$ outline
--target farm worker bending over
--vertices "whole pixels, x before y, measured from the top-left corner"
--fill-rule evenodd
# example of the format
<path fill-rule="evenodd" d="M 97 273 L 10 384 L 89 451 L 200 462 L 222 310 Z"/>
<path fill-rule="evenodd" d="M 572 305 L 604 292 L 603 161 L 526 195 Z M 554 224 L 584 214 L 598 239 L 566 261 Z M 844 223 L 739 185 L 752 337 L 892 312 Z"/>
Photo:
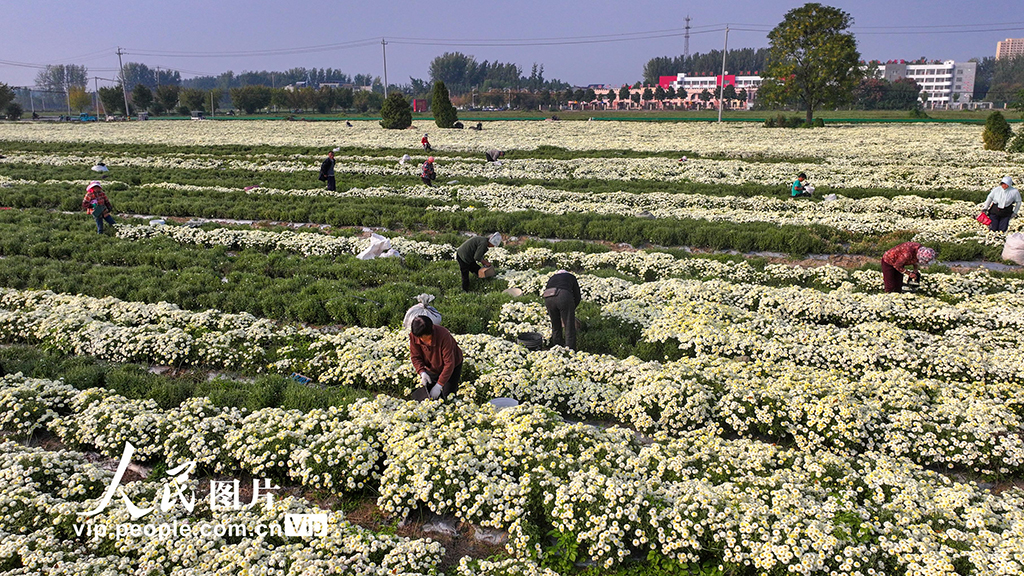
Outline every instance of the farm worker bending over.
<path fill-rule="evenodd" d="M 1017 216 L 1021 207 L 1022 199 L 1019 191 L 1013 185 L 1013 180 L 1009 175 L 1002 179 L 1001 183 L 991 190 L 983 206 L 983 211 L 987 212 L 991 220 L 989 227 L 990 231 L 1007 231 L 1010 219 Z"/>
<path fill-rule="evenodd" d="M 327 185 L 326 191 L 335 191 L 336 182 L 335 179 L 335 164 L 334 151 L 330 151 L 327 158 L 323 162 L 320 169 L 319 180 L 326 181 Z"/>
<path fill-rule="evenodd" d="M 552 329 L 551 345 L 563 345 L 575 351 L 577 333 L 575 312 L 581 300 L 581 292 L 577 277 L 565 270 L 560 270 L 550 277 L 542 294 L 551 321 Z"/>
<path fill-rule="evenodd" d="M 413 395 L 414 399 L 444 399 L 457 391 L 461 378 L 463 354 L 450 332 L 442 326 L 434 325 L 428 316 L 418 316 L 412 320 L 410 338 L 410 355 L 413 366 L 420 375 L 420 381 L 422 388 L 418 388 Z"/>
<path fill-rule="evenodd" d="M 501 246 L 502 238 L 500 233 L 496 232 L 489 237 L 475 236 L 467 240 L 457 249 L 456 258 L 460 268 L 463 291 L 469 292 L 469 274 L 477 274 L 481 268 L 480 264 L 488 268 L 490 264 L 484 257 L 489 247 Z"/>
<path fill-rule="evenodd" d="M 902 292 L 904 275 L 908 275 L 916 280 L 920 280 L 920 273 L 917 265 L 925 265 L 936 258 L 936 253 L 934 249 L 922 246 L 915 242 L 905 242 L 885 252 L 882 258 L 882 269 L 884 284 L 884 291 L 888 293 L 897 292 Z M 912 271 L 908 273 L 905 268 L 912 267 Z"/>
<path fill-rule="evenodd" d="M 428 151 L 428 152 L 433 150 L 428 140 L 428 134 L 426 133 L 425 132 L 421 140 L 421 143 L 423 150 Z"/>
<path fill-rule="evenodd" d="M 421 169 L 421 181 L 428 186 L 432 186 L 432 182 L 436 179 L 436 173 L 434 167 L 434 157 L 428 157 Z"/>
<path fill-rule="evenodd" d="M 811 197 L 811 192 L 805 187 L 804 183 L 807 178 L 805 173 L 801 172 L 793 183 L 791 190 L 791 197 Z"/>
<path fill-rule="evenodd" d="M 496 149 L 491 149 L 485 152 L 485 157 L 487 162 L 495 162 L 501 158 L 505 155 L 504 151 Z"/>
<path fill-rule="evenodd" d="M 102 234 L 104 230 L 103 222 L 105 221 L 113 227 L 115 225 L 115 221 L 111 214 L 112 206 L 109 200 L 103 191 L 99 181 L 93 181 L 87 186 L 87 190 L 82 203 L 82 208 L 88 213 L 94 216 L 97 226 L 98 233 Z"/>

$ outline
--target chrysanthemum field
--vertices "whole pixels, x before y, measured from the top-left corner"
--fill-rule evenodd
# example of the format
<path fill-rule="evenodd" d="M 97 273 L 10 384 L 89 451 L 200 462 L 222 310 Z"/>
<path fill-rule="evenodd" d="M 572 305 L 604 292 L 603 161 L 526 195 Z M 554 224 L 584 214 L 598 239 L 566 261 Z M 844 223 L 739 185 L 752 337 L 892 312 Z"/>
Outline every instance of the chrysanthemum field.
<path fill-rule="evenodd" d="M 480 130 L 382 130 L 375 122 L 151 121 L 88 125 L 0 122 L 0 342 L 0 537 L 0 574 L 256 575 L 382 574 L 512 575 L 1024 575 L 1024 271 L 1016 265 L 989 271 L 977 262 L 999 262 L 1005 236 L 974 221 L 988 190 L 1005 175 L 1024 180 L 1023 157 L 982 150 L 981 125 L 872 123 L 790 131 L 745 124 L 614 122 L 492 122 Z M 466 356 L 457 400 L 419 403 L 404 400 L 417 382 L 401 320 L 415 295 L 428 292 Z M 561 267 L 578 275 L 583 295 L 579 349 L 528 350 L 516 342 L 520 332 L 551 333 L 540 294 L 548 277 Z M 909 239 L 937 248 L 940 256 L 914 294 L 885 294 L 877 261 L 883 251 Z M 488 252 L 500 275 L 462 293 L 453 251 L 469 235 L 498 231 L 507 243 Z M 110 167 L 103 184 L 118 225 L 103 236 L 79 206 L 97 161 Z M 430 131 L 440 186 L 419 183 L 419 134 Z M 371 230 L 388 237 L 401 258 L 358 260 Z M 336 146 L 338 190 L 328 193 L 315 178 L 324 154 Z M 803 170 L 816 188 L 815 199 L 789 199 L 788 184 Z M 508 150 L 500 166 L 484 162 L 484 149 Z M 488 401 L 512 397 L 521 405 L 497 412 Z M 220 490 L 235 486 L 235 502 L 225 506 Z M 296 519 L 314 519 L 316 530 L 302 532 Z"/>

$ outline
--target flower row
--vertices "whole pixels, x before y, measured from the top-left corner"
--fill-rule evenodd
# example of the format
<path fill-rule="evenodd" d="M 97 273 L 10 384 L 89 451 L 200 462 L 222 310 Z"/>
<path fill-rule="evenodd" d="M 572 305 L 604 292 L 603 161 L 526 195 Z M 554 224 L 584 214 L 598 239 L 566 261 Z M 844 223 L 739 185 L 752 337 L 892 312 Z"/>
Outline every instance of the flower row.
<path fill-rule="evenodd" d="M 109 573 L 143 575 L 179 573 L 200 576 L 219 574 L 308 574 L 339 573 L 382 576 L 390 574 L 434 574 L 445 552 L 438 542 L 374 533 L 346 521 L 343 513 L 318 508 L 299 498 L 278 495 L 270 504 L 262 497 L 250 506 L 227 510 L 211 509 L 208 498 L 197 498 L 191 512 L 175 500 L 167 511 L 160 506 L 160 485 L 151 481 L 121 483 L 121 492 L 136 505 L 154 510 L 138 520 L 131 516 L 122 498 L 114 498 L 102 512 L 90 519 L 79 515 L 93 508 L 113 476 L 89 461 L 84 454 L 67 450 L 51 452 L 6 441 L 0 444 L 0 478 L 6 487 L 0 499 L 0 565 L 17 566 L 34 574 L 80 574 Z M 328 523 L 324 534 L 299 538 L 283 535 L 289 514 L 325 514 Z M 193 479 L 182 486 L 194 490 L 198 485 Z"/>
<path fill-rule="evenodd" d="M 1019 346 L 1010 330 L 1002 329 L 1003 340 L 975 335 L 969 338 L 957 329 L 952 336 L 939 337 L 875 323 L 859 328 L 813 329 L 796 321 L 767 317 L 755 323 L 754 314 L 717 304 L 670 302 L 665 308 L 690 313 L 674 323 L 660 317 L 644 330 L 644 339 L 668 352 L 681 348 L 694 355 L 670 362 L 646 362 L 565 350 L 530 352 L 504 339 L 483 335 L 457 335 L 466 359 L 460 396 L 479 402 L 502 396 L 549 407 L 576 418 L 613 419 L 649 433 L 710 429 L 726 434 L 756 435 L 849 453 L 877 450 L 905 456 L 924 464 L 973 469 L 986 474 L 1007 473 L 1024 468 L 1024 439 L 1020 437 Z M 167 306 L 154 305 L 154 322 L 128 327 L 121 311 L 144 310 L 146 305 L 41 293 L 6 291 L 2 300 L 3 342 L 37 342 L 68 353 L 88 353 L 110 360 L 216 366 L 283 373 L 300 372 L 325 384 L 339 384 L 398 395 L 408 395 L 416 379 L 408 360 L 407 334 L 384 328 L 350 328 L 335 334 L 253 322 L 253 328 L 205 329 L 202 343 L 192 336 L 187 313 L 159 315 Z M 499 319 L 497 330 L 517 330 L 536 326 L 543 318 L 539 304 L 516 305 Z M 37 399 L 11 396 L 4 401 L 18 409 L 4 418 L 5 427 L 27 433 L 20 409 L 43 422 L 46 412 Z M 92 306 L 94 317 L 85 323 L 78 309 Z M 745 320 L 734 329 L 723 329 L 728 318 Z M 216 315 L 206 312 L 198 320 L 214 325 Z M 760 328 L 774 330 L 774 341 L 756 332 Z M 57 323 L 77 314 L 80 324 Z M 609 312 L 625 314 L 616 303 Z M 210 342 L 225 343 L 209 352 Z M 814 346 L 791 339 L 808 338 Z M 227 314 L 224 323 L 239 322 Z M 783 326 L 797 335 L 783 335 Z"/>
<path fill-rule="evenodd" d="M 146 454 L 171 466 L 211 454 L 229 470 L 236 466 L 258 477 L 298 478 L 307 486 L 344 494 L 365 477 L 379 489 L 378 506 L 395 519 L 421 508 L 467 522 L 509 531 L 508 551 L 521 559 L 548 554 L 543 526 L 549 526 L 583 556 L 609 567 L 630 557 L 662 556 L 676 563 L 695 563 L 710 558 L 727 566 L 803 574 L 948 573 L 947 566 L 969 566 L 968 574 L 1024 574 L 1024 495 L 1015 488 L 996 495 L 878 452 L 845 457 L 826 450 L 800 451 L 749 440 L 723 440 L 706 429 L 641 445 L 629 430 L 566 423 L 545 408 L 523 406 L 498 412 L 469 403 L 411 403 L 380 397 L 339 410 L 304 414 L 268 408 L 244 416 L 230 409 L 204 408 L 197 422 L 175 423 L 180 411 L 193 411 L 202 401 L 163 413 L 147 404 L 87 389 L 69 398 L 73 411 L 50 425 L 63 440 L 115 454 L 124 440 L 150 447 Z M 198 425 L 206 437 L 200 453 L 187 452 L 169 440 L 175 429 Z M 417 541 L 384 544 L 407 549 L 405 560 L 417 568 L 435 558 L 439 547 Z M 95 498 L 99 478 L 83 476 L 57 484 L 72 489 L 86 483 L 84 498 Z M 205 542 L 196 542 L 183 559 L 206 568 Z M 37 525 L 63 526 L 28 498 L 23 507 L 40 516 Z M 101 429 L 87 429 L 90 419 L 103 410 L 117 414 Z M 286 500 L 266 514 L 277 514 L 295 502 Z M 126 491 L 130 499 L 146 493 L 141 487 Z M 87 415 L 80 410 L 102 403 L 106 406 Z M 218 418 L 229 424 L 204 426 L 205 421 Z M 128 516 L 116 507 L 111 521 Z M 158 553 L 182 560 L 150 542 Z M 41 388 L 60 384 L 26 381 Z M 373 462 L 369 477 L 361 465 Z M 70 516 L 73 506 L 58 509 Z"/>
<path fill-rule="evenodd" d="M 861 290 L 875 291 L 882 286 L 881 273 L 869 271 L 849 271 L 834 265 L 811 267 L 770 264 L 759 270 L 745 261 L 737 262 L 698 258 L 679 258 L 664 252 L 639 251 L 590 253 L 533 248 L 517 251 L 499 247 L 490 249 L 487 258 L 501 268 L 510 269 L 502 275 L 511 284 L 529 293 L 536 291 L 536 284 L 545 280 L 525 270 L 547 267 L 586 270 L 609 268 L 650 281 L 675 277 L 728 278 L 735 282 L 755 284 L 805 284 L 833 290 L 849 282 Z M 333 255 L 359 253 L 371 244 L 366 238 L 340 237 L 310 232 L 247 230 L 220 228 L 209 230 L 176 226 L 125 226 L 118 227 L 117 233 L 120 238 L 138 240 L 163 235 L 182 243 L 236 248 L 281 249 L 304 255 Z M 921 294 L 955 298 L 994 292 L 1024 292 L 1024 279 L 992 277 L 984 268 L 966 274 L 948 273 L 929 273 L 927 282 L 921 287 Z M 394 235 L 388 240 L 401 254 L 415 253 L 427 260 L 450 260 L 454 258 L 454 247 L 449 244 L 415 241 Z M 609 295 L 627 290 L 632 282 L 588 276 L 584 281 L 593 287 L 587 300 L 603 303 L 623 297 Z"/>

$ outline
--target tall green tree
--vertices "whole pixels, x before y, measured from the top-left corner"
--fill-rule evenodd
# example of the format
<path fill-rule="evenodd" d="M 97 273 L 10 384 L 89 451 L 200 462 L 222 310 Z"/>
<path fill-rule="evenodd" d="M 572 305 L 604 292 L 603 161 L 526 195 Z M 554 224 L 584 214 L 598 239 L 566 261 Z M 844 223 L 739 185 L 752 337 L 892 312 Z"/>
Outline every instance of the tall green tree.
<path fill-rule="evenodd" d="M 131 102 L 137 110 L 141 111 L 148 110 L 154 99 L 152 92 L 145 84 L 137 84 L 133 89 L 131 93 Z"/>
<path fill-rule="evenodd" d="M 457 113 L 451 102 L 448 89 L 443 81 L 435 81 L 431 101 L 431 106 L 435 123 L 440 128 L 452 128 L 458 120 Z"/>
<path fill-rule="evenodd" d="M 806 120 L 809 124 L 813 119 L 814 110 L 827 106 L 839 105 L 850 101 L 860 76 L 859 65 L 860 57 L 853 34 L 848 31 L 853 22 L 849 14 L 839 9 L 815 3 L 808 3 L 787 13 L 782 22 L 769 33 L 770 54 L 764 82 L 758 94 L 766 103 L 784 106 L 794 102 L 806 110 Z"/>
<path fill-rule="evenodd" d="M 4 109 L 10 102 L 14 101 L 16 95 L 12 89 L 8 85 L 4 83 L 0 83 L 0 110 Z"/>
<path fill-rule="evenodd" d="M 195 88 L 186 88 L 179 91 L 179 99 L 180 103 L 191 111 L 206 111 L 206 106 L 209 102 L 208 95 L 206 91 Z"/>
<path fill-rule="evenodd" d="M 99 87 L 99 96 L 106 114 L 112 115 L 115 114 L 127 114 L 124 108 L 124 102 L 122 89 L 120 85 L 112 87 Z"/>
<path fill-rule="evenodd" d="M 157 99 L 165 110 L 170 111 L 174 110 L 178 104 L 180 88 L 176 85 L 160 85 L 156 91 L 156 97 Z"/>
<path fill-rule="evenodd" d="M 65 94 L 68 88 L 75 86 L 84 88 L 88 82 L 87 68 L 83 65 L 78 65 L 71 64 L 67 65 L 47 65 L 37 73 L 35 82 L 37 86 L 44 90 Z"/>
<path fill-rule="evenodd" d="M 995 58 L 991 56 L 980 58 L 972 58 L 968 61 L 977 63 L 974 87 L 972 97 L 973 100 L 978 101 L 986 99 L 993 80 L 993 76 L 995 65 Z"/>
<path fill-rule="evenodd" d="M 154 90 L 157 86 L 155 70 L 151 69 L 145 64 L 133 62 L 126 62 L 123 67 L 123 76 L 126 85 L 131 86 L 144 85 Z"/>
<path fill-rule="evenodd" d="M 231 100 L 233 105 L 247 114 L 253 114 L 258 110 L 266 107 L 271 104 L 272 94 L 270 87 L 259 85 L 250 85 L 237 88 L 230 88 L 230 94 Z"/>
<path fill-rule="evenodd" d="M 381 108 L 381 118 L 380 125 L 386 129 L 405 129 L 412 125 L 412 114 L 410 105 L 403 94 L 398 91 L 389 93 Z"/>
<path fill-rule="evenodd" d="M 1013 101 L 1018 91 L 1024 88 L 1024 55 L 1019 55 L 1009 58 L 1005 58 L 995 61 L 991 88 L 986 96 L 986 100 L 996 102 L 1009 102 Z"/>

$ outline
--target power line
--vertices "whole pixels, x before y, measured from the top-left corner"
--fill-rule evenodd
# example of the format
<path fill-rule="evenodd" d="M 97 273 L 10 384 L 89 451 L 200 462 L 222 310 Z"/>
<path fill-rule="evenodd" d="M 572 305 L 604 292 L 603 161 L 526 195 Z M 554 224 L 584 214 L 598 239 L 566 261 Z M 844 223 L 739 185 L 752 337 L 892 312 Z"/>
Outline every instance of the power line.
<path fill-rule="evenodd" d="M 378 39 L 367 39 L 341 43 L 302 47 L 247 51 L 202 52 L 158 51 L 139 49 L 132 49 L 132 53 L 136 55 L 167 57 L 198 58 L 214 58 L 233 57 L 289 55 L 363 47 L 378 44 Z"/>

